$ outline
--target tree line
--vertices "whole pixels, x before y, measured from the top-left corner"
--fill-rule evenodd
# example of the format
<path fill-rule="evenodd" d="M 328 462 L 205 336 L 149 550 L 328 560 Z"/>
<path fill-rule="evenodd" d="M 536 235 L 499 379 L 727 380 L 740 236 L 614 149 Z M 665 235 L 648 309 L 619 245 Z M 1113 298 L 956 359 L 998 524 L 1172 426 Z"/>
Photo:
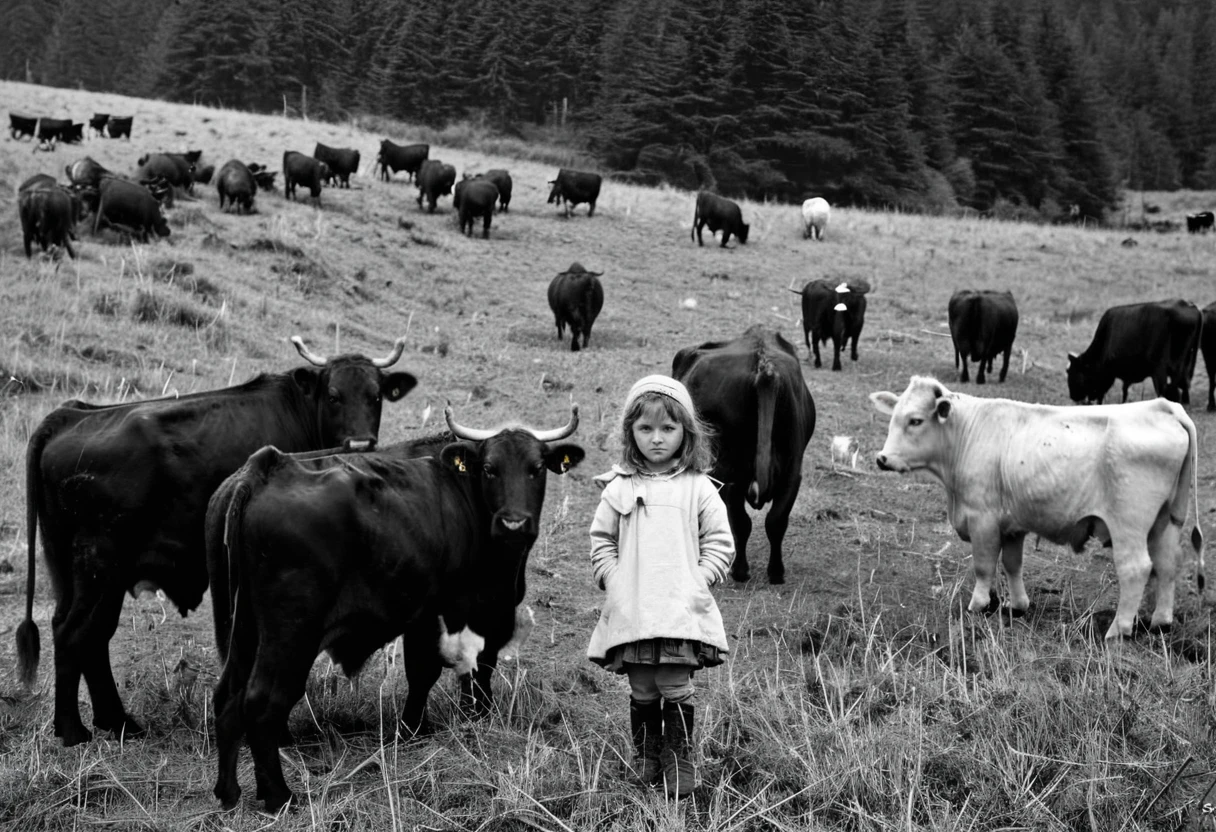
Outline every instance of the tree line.
<path fill-rule="evenodd" d="M 5 78 L 267 112 L 287 110 L 329 120 L 363 113 L 434 125 L 477 119 L 505 132 L 534 136 L 539 126 L 581 145 L 624 178 L 791 202 L 819 194 L 836 203 L 942 212 L 962 207 L 1002 215 L 1101 217 L 1116 207 L 1121 189 L 1216 188 L 1216 5 L 1206 0 L 513 0 L 223 0 L 188 5 L 170 0 L 0 0 L 0 72 Z"/>

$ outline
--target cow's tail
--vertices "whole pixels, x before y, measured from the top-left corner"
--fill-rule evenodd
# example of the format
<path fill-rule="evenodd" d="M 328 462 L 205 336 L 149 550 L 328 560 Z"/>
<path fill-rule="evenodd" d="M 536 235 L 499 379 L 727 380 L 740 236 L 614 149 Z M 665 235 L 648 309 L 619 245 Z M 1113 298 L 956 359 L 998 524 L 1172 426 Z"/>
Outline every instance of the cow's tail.
<path fill-rule="evenodd" d="M 1178 480 L 1178 486 L 1174 499 L 1171 504 L 1171 522 L 1177 523 L 1181 527 L 1185 522 L 1188 510 L 1188 499 L 1193 499 L 1195 511 L 1195 523 L 1191 536 L 1191 545 L 1196 555 L 1196 584 L 1199 591 L 1203 593 L 1205 582 L 1204 542 L 1200 524 L 1200 514 L 1197 478 L 1197 460 L 1198 446 L 1196 429 L 1193 422 L 1185 413 L 1180 404 L 1176 406 L 1184 417 L 1181 421 L 1188 434 L 1188 449 Z"/>
<path fill-rule="evenodd" d="M 40 637 L 38 628 L 33 619 L 33 601 L 36 585 L 36 542 L 40 508 L 43 497 L 41 477 L 41 457 L 46 444 L 51 436 L 51 432 L 40 428 L 35 431 L 29 442 L 26 461 L 27 469 L 27 572 L 25 617 L 16 632 L 16 640 L 19 683 L 26 688 L 32 686 L 36 678 L 40 657 Z"/>
<path fill-rule="evenodd" d="M 690 230 L 690 240 L 696 240 L 695 233 L 699 217 L 700 201 L 699 199 L 694 208 L 694 216 L 692 226 Z"/>
<path fill-rule="evenodd" d="M 753 481 L 748 485 L 747 500 L 756 510 L 764 505 L 770 498 L 773 459 L 772 454 L 773 431 L 776 412 L 777 397 L 780 378 L 770 356 L 762 347 L 758 357 L 754 382 L 757 395 L 757 426 Z"/>

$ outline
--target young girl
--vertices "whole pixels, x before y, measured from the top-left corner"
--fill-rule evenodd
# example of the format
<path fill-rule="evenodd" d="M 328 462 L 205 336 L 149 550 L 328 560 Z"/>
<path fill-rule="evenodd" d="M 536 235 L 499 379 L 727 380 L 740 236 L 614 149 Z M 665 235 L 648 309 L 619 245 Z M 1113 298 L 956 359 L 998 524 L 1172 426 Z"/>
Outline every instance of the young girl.
<path fill-rule="evenodd" d="M 621 462 L 595 480 L 605 487 L 590 532 L 593 576 L 607 594 L 600 618 L 591 638 L 587 657 L 610 670 L 628 675 L 631 688 L 630 712 L 638 778 L 648 786 L 663 780 L 669 797 L 684 797 L 694 789 L 696 773 L 690 757 L 694 710 L 692 674 L 695 669 L 721 664 L 728 649 L 722 618 L 708 587 L 725 578 L 735 553 L 725 505 L 705 472 L 713 465 L 706 427 L 699 421 L 689 393 L 679 381 L 656 374 L 637 381 L 630 390 L 623 409 Z"/>

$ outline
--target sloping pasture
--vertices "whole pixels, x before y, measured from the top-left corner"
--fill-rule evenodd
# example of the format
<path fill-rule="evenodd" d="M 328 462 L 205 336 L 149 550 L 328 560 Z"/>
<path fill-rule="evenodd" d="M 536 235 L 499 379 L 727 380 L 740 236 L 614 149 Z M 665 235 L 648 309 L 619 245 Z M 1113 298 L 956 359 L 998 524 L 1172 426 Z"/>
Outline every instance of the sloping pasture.
<path fill-rule="evenodd" d="M 694 194 L 607 182 L 592 219 L 582 205 L 569 220 L 544 201 L 557 164 L 435 145 L 430 154 L 466 171 L 508 167 L 516 182 L 510 213 L 496 215 L 489 240 L 460 236 L 448 197 L 434 215 L 419 210 L 411 184 L 376 180 L 371 169 L 381 137 L 407 142 L 431 135 L 401 124 L 386 132 L 2 82 L 0 109 L 87 118 L 94 111 L 135 115 L 132 141 L 92 140 L 46 152 L 0 137 L 0 559 L 14 568 L 0 575 L 0 827 L 15 829 L 264 829 L 247 753 L 242 762 L 243 806 L 221 814 L 211 793 L 215 773 L 210 692 L 218 672 L 207 604 L 183 620 L 151 595 L 128 601 L 110 651 L 126 706 L 152 729 L 149 740 L 61 749 L 51 730 L 53 599 L 41 565 L 34 611 L 43 639 L 42 669 L 33 696 L 16 687 L 13 633 L 23 614 L 26 567 L 24 448 L 31 429 L 64 398 L 103 402 L 209 389 L 299 363 L 288 337 L 299 333 L 316 351 L 382 354 L 403 334 L 409 345 L 398 366 L 421 380 L 409 397 L 384 409 L 383 443 L 435 429 L 448 400 L 465 424 L 562 424 L 572 400 L 580 404 L 586 461 L 564 478 L 551 477 L 542 534 L 528 564 L 529 599 L 538 623 L 520 661 L 498 675 L 499 710 L 484 724 L 459 720 L 447 676 L 431 695 L 438 733 L 413 744 L 380 741 L 404 701 L 405 679 L 391 649 L 349 683 L 320 659 L 291 724 L 299 743 L 284 750 L 288 781 L 308 802 L 274 822 L 277 829 L 583 830 L 1173 829 L 1196 812 L 1216 766 L 1209 599 L 1197 595 L 1189 559 L 1182 573 L 1175 631 L 1109 646 L 1101 642 L 1117 596 L 1113 567 L 1100 546 L 1077 553 L 1045 543 L 1026 546 L 1032 614 L 1013 622 L 960 615 L 970 593 L 969 550 L 948 527 L 940 485 L 879 473 L 871 463 L 887 429 L 866 398 L 874 390 L 902 391 L 911 374 L 932 374 L 956 388 L 945 302 L 956 287 L 1012 289 L 1022 316 L 1008 382 L 965 392 L 1065 405 L 1065 353 L 1085 348 L 1103 309 L 1118 303 L 1180 296 L 1204 305 L 1216 299 L 1216 236 L 1162 235 L 1079 229 L 834 209 L 823 243 L 802 240 L 798 207 L 744 203 L 750 243 L 725 250 L 689 241 Z M 786 585 L 764 583 L 767 544 L 758 522 L 750 546 L 754 580 L 716 590 L 735 650 L 728 664 L 699 675 L 698 741 L 703 786 L 680 807 L 628 783 L 628 686 L 583 658 L 600 599 L 589 578 L 586 532 L 599 495 L 591 477 L 615 461 L 618 408 L 632 380 L 667 371 L 678 347 L 734 336 L 756 322 L 781 331 L 805 358 L 795 287 L 815 278 L 866 278 L 873 286 L 859 356 L 839 373 L 803 365 L 819 414 L 788 536 Z M 321 209 L 263 192 L 252 217 L 220 212 L 213 186 L 169 210 L 172 237 L 146 246 L 80 229 L 79 260 L 23 256 L 14 195 L 20 181 L 90 155 L 116 172 L 130 172 L 145 151 L 199 149 L 217 168 L 232 156 L 277 168 L 285 149 L 310 153 L 316 141 L 363 152 L 351 190 L 325 189 Z M 586 352 L 559 343 L 544 291 L 573 260 L 603 274 L 606 302 Z M 1200 433 L 1200 523 L 1215 530 L 1216 458 L 1201 361 L 1190 408 Z M 856 436 L 863 452 L 857 469 L 834 467 L 827 450 L 833 435 Z"/>

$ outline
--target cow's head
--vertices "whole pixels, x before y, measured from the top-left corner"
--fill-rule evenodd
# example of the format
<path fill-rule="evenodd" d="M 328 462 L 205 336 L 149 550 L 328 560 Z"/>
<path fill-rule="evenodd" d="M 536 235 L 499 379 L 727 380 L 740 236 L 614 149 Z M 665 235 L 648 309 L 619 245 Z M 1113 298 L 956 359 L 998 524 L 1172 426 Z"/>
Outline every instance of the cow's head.
<path fill-rule="evenodd" d="M 1067 357 L 1066 373 L 1070 399 L 1076 403 L 1101 402 L 1114 380 L 1103 379 L 1094 361 L 1087 356 L 1069 353 Z"/>
<path fill-rule="evenodd" d="M 547 183 L 552 187 L 547 201 L 548 204 L 558 203 L 561 194 L 561 190 L 556 179 Z"/>
<path fill-rule="evenodd" d="M 736 235 L 740 244 L 747 244 L 750 226 L 746 223 L 740 223 L 738 230 L 737 230 Z"/>
<path fill-rule="evenodd" d="M 531 544 L 538 534 L 548 471 L 563 474 L 580 463 L 584 457 L 583 448 L 572 444 L 552 444 L 573 434 L 579 422 L 577 405 L 572 405 L 570 421 L 563 428 L 544 431 L 523 427 L 511 427 L 493 430 L 467 428 L 456 423 L 450 405 L 444 411 L 449 428 L 461 441 L 447 445 L 441 452 L 442 461 L 459 474 L 476 478 L 476 487 L 491 517 L 491 537 Z"/>
<path fill-rule="evenodd" d="M 889 392 L 876 392 L 869 395 L 877 411 L 891 417 L 886 442 L 875 460 L 880 469 L 905 473 L 916 470 L 933 470 L 944 457 L 946 439 L 942 428 L 951 415 L 953 405 L 951 393 L 934 378 L 913 376 L 907 389 L 899 396 Z"/>
<path fill-rule="evenodd" d="M 403 372 L 384 373 L 384 369 L 396 363 L 404 350 L 405 338 L 398 339 L 389 355 L 381 359 L 371 359 L 360 354 L 345 354 L 330 358 L 312 352 L 298 335 L 290 339 L 303 358 L 315 366 L 298 368 L 290 374 L 313 406 L 318 430 L 324 447 L 342 447 L 347 450 L 366 451 L 374 449 L 377 441 L 383 400 L 397 401 L 417 385 L 414 375 Z"/>

